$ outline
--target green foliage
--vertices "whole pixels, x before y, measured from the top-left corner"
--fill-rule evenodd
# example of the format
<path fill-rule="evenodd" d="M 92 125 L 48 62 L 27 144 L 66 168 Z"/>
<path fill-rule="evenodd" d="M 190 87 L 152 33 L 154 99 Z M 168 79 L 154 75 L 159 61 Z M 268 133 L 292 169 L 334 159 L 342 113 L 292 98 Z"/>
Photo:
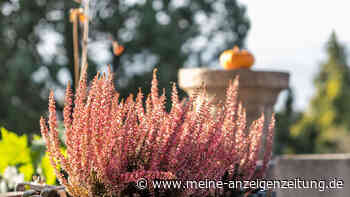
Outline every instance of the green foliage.
<path fill-rule="evenodd" d="M 1 128 L 0 153 L 0 175 L 4 175 L 3 174 L 5 170 L 8 166 L 14 166 L 18 169 L 19 173 L 24 174 L 24 181 L 31 181 L 34 174 L 39 174 L 44 176 L 47 184 L 55 184 L 56 180 L 53 168 L 51 166 L 47 155 L 45 152 L 45 144 L 43 140 L 38 136 L 34 136 L 31 144 L 28 143 L 28 140 L 26 135 L 19 136 L 14 133 L 9 131 L 4 128 Z"/>
<path fill-rule="evenodd" d="M 51 165 L 50 162 L 46 148 L 44 140 L 39 136 L 38 135 L 34 135 L 31 147 L 32 154 L 31 155 L 33 159 L 33 162 L 36 167 L 40 169 L 40 170 L 39 174 L 43 175 L 45 178 L 47 184 L 52 185 L 56 183 L 56 177 L 54 171 L 54 170 Z"/>
<path fill-rule="evenodd" d="M 316 93 L 310 104 L 308 111 L 304 113 L 302 118 L 291 129 L 292 137 L 298 142 L 294 148 L 295 153 L 323 153 L 346 152 L 350 151 L 350 150 L 344 146 L 346 140 L 350 140 L 350 90 L 350 71 L 346 60 L 345 49 L 338 41 L 335 33 L 333 33 L 328 43 L 327 49 L 328 55 L 328 60 L 321 65 L 321 69 L 314 82 L 317 89 Z"/>
<path fill-rule="evenodd" d="M 146 85 L 151 79 L 151 71 L 154 66 L 161 67 L 159 71 L 161 76 L 160 87 L 164 88 L 170 85 L 169 81 L 177 82 L 177 70 L 185 65 L 192 66 L 206 66 L 212 64 L 222 50 L 231 47 L 235 44 L 244 47 L 244 41 L 250 26 L 246 14 L 245 7 L 239 4 L 234 0 L 210 0 L 196 1 L 186 0 L 182 1 L 158 0 L 127 1 L 111 0 L 91 0 L 92 20 L 89 46 L 93 55 L 89 55 L 89 73 L 94 75 L 97 65 L 111 64 L 117 72 L 117 88 L 120 93 L 125 96 L 141 87 L 146 94 L 150 91 Z M 60 0 L 56 1 L 40 0 L 7 0 L 0 2 L 0 34 L 3 39 L 0 40 L 0 60 L 2 65 L 0 69 L 0 83 L 2 87 L 0 91 L 0 124 L 19 133 L 39 131 L 38 117 L 46 111 L 47 103 L 48 88 L 53 88 L 58 91 L 63 89 L 64 84 L 59 78 L 63 72 L 72 77 L 73 68 L 72 25 L 69 21 L 69 9 L 80 6 L 72 0 Z M 109 35 L 127 48 L 121 57 L 113 56 Z M 105 57 L 102 61 L 101 56 Z"/>
<path fill-rule="evenodd" d="M 1 128 L 1 133 L 2 139 L 0 142 L 0 173 L 3 173 L 7 166 L 16 166 L 20 167 L 20 171 L 25 175 L 26 180 L 29 180 L 33 174 L 34 170 L 32 164 L 31 166 L 32 160 L 30 153 L 31 152 L 29 146 L 28 148 L 27 140 L 28 142 L 27 137 L 26 135 L 20 136 L 18 136 L 14 133 L 8 131 L 4 128 Z"/>
<path fill-rule="evenodd" d="M 291 138 L 290 130 L 293 125 L 300 119 L 301 114 L 298 112 L 294 111 L 293 106 L 295 96 L 292 88 L 290 88 L 286 91 L 288 91 L 288 95 L 283 110 L 277 113 L 276 114 L 276 121 L 274 149 L 274 153 L 277 154 L 286 154 L 295 152 L 293 147 L 297 146 L 298 142 L 292 137 Z"/>
<path fill-rule="evenodd" d="M 56 182 L 56 178 L 54 170 L 52 166 L 51 165 L 48 154 L 46 152 L 43 158 L 42 157 L 41 163 L 42 173 L 46 179 L 46 183 L 50 185 L 54 185 Z"/>
<path fill-rule="evenodd" d="M 141 3 L 137 3 L 128 5 L 121 1 L 111 11 L 111 17 L 105 19 L 98 17 L 94 19 L 96 21 L 93 29 L 103 30 L 104 33 L 108 33 L 105 29 L 112 33 L 113 37 L 122 42 L 126 47 L 125 54 L 120 57 L 113 57 L 112 64 L 117 72 L 118 76 L 117 88 L 123 97 L 126 97 L 130 92 L 136 94 L 140 86 L 144 93 L 149 93 L 149 87 L 145 84 L 149 84 L 152 78 L 151 72 L 154 66 L 158 67 L 159 73 L 161 77 L 159 83 L 161 89 L 165 88 L 167 90 L 171 89 L 169 81 L 177 82 L 177 70 L 185 66 L 199 67 L 212 65 L 218 58 L 219 53 L 225 49 L 230 48 L 235 44 L 241 47 L 244 47 L 244 41 L 250 26 L 249 21 L 246 16 L 245 7 L 238 4 L 236 0 L 215 0 L 195 1 L 185 0 L 182 4 L 175 1 L 163 0 L 146 0 Z M 98 10 L 98 15 L 104 15 L 105 9 Z M 135 24 L 133 27 L 130 22 Z"/>

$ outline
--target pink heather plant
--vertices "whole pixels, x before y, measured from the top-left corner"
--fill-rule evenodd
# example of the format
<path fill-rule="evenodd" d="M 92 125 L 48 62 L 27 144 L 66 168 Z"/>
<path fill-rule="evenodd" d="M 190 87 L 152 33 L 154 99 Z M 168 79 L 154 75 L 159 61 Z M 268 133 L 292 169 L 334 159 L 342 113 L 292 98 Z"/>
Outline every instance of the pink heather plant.
<path fill-rule="evenodd" d="M 172 106 L 169 113 L 165 108 L 165 94 L 158 95 L 157 81 L 155 71 L 153 78 L 151 92 L 144 104 L 141 90 L 134 99 L 132 94 L 125 101 L 120 99 L 114 88 L 112 75 L 110 71 L 107 77 L 97 75 L 92 82 L 91 87 L 87 87 L 86 73 L 80 83 L 74 101 L 74 107 L 72 107 L 72 92 L 68 84 L 66 91 L 65 106 L 63 111 L 67 151 L 65 156 L 61 151 L 58 135 L 54 96 L 52 91 L 49 98 L 49 110 L 48 127 L 43 117 L 40 121 L 42 134 L 45 139 L 52 164 L 55 168 L 58 179 L 72 196 L 113 196 L 133 193 L 145 194 L 133 187 L 135 182 L 138 178 L 155 179 L 206 180 L 239 179 L 249 180 L 263 177 L 271 156 L 274 121 L 273 117 L 268 130 L 265 151 L 262 167 L 256 171 L 259 151 L 262 147 L 262 140 L 264 116 L 253 122 L 249 129 L 246 128 L 246 114 L 244 108 L 237 100 L 238 78 L 231 83 L 227 91 L 226 101 L 215 113 L 211 112 L 212 103 L 205 100 L 195 106 L 199 94 L 206 94 L 204 89 L 199 90 L 197 96 L 192 96 L 187 100 L 179 101 L 177 90 L 174 84 L 171 98 Z M 208 194 L 208 191 L 181 190 L 177 192 L 183 195 L 199 195 Z M 154 191 L 150 187 L 148 195 L 152 195 Z M 64 176 L 63 171 L 69 176 Z"/>

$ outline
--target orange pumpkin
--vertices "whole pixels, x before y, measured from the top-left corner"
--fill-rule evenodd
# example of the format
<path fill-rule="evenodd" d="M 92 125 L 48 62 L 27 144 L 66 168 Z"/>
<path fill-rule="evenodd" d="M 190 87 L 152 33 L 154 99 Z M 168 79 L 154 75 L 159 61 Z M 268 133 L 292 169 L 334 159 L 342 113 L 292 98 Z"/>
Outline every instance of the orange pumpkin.
<path fill-rule="evenodd" d="M 222 66 L 227 70 L 238 69 L 245 68 L 249 68 L 253 65 L 255 60 L 253 55 L 249 52 L 246 50 L 240 50 L 238 46 L 236 46 L 232 49 L 228 50 L 226 50 L 221 54 L 219 59 L 220 61 L 221 66 Z"/>

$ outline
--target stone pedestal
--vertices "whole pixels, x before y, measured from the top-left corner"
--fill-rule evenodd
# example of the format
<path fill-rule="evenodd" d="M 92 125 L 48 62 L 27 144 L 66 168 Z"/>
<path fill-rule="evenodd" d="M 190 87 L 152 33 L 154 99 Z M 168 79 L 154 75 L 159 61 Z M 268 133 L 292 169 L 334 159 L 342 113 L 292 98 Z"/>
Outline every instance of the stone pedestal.
<path fill-rule="evenodd" d="M 226 92 L 230 80 L 232 80 L 239 74 L 239 99 L 242 101 L 247 113 L 247 120 L 249 124 L 260 116 L 262 112 L 265 114 L 266 119 L 266 123 L 269 122 L 273 109 L 275 103 L 281 90 L 288 88 L 289 78 L 289 73 L 279 72 L 251 71 L 247 69 L 235 70 L 215 70 L 204 68 L 192 68 L 188 69 L 180 69 L 178 74 L 179 80 L 179 86 L 190 95 L 199 87 L 204 83 L 207 88 L 208 98 L 214 99 L 214 103 L 225 100 Z"/>

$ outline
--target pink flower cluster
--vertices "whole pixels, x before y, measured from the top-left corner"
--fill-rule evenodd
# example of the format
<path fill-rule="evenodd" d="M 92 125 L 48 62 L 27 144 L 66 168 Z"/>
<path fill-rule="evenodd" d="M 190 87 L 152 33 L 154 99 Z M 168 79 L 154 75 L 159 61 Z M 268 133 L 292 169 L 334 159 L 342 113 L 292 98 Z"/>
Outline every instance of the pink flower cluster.
<path fill-rule="evenodd" d="M 42 134 L 46 141 L 52 164 L 56 170 L 56 174 L 61 184 L 65 185 L 69 193 L 74 196 L 90 196 L 97 193 L 96 184 L 103 185 L 103 192 L 109 194 L 123 191 L 133 182 L 140 178 L 155 179 L 210 180 L 221 180 L 224 175 L 230 179 L 241 179 L 248 180 L 262 177 L 267 167 L 271 154 L 274 123 L 273 117 L 267 133 L 263 163 L 260 169 L 256 171 L 259 152 L 262 148 L 262 140 L 264 116 L 253 122 L 249 129 L 246 123 L 246 113 L 241 104 L 237 101 L 238 79 L 234 80 L 228 89 L 225 103 L 213 111 L 211 102 L 206 100 L 199 101 L 201 94 L 205 94 L 205 90 L 201 89 L 192 97 L 179 101 L 176 85 L 173 86 L 171 101 L 172 106 L 169 112 L 165 108 L 166 98 L 164 92 L 161 96 L 157 86 L 156 71 L 153 78 L 151 92 L 145 99 L 140 90 L 135 99 L 132 94 L 125 100 L 119 98 L 119 94 L 114 89 L 112 74 L 110 71 L 108 77 L 97 75 L 88 88 L 85 74 L 75 95 L 73 108 L 72 91 L 68 85 L 66 92 L 65 105 L 63 113 L 66 139 L 66 154 L 62 153 L 58 136 L 55 103 L 53 93 L 49 96 L 49 110 L 48 125 L 42 117 L 40 122 Z M 186 194 L 192 194 L 196 191 L 182 191 Z M 62 170 L 66 172 L 67 176 L 63 175 Z"/>

